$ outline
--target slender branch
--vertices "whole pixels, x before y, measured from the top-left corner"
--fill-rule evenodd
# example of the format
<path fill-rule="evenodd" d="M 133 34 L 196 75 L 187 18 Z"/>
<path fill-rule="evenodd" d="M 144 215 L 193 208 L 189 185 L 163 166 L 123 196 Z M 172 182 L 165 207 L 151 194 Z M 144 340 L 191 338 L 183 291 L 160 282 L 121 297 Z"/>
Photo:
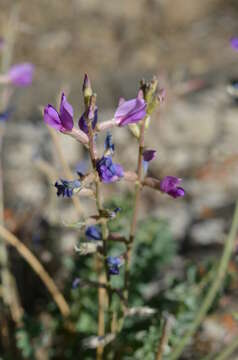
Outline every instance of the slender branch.
<path fill-rule="evenodd" d="M 103 210 L 101 195 L 100 188 L 100 181 L 96 170 L 97 154 L 95 147 L 94 139 L 94 135 L 91 122 L 88 118 L 87 120 L 88 131 L 89 141 L 89 149 L 90 157 L 93 169 L 95 173 L 96 198 L 96 204 L 99 215 L 100 216 Z M 106 277 L 106 284 L 108 288 L 110 285 L 110 277 L 109 270 L 107 262 L 107 248 L 108 230 L 106 221 L 101 221 L 102 231 L 102 236 L 103 246 L 102 250 L 104 258 L 104 266 Z M 102 323 L 103 320 L 103 331 L 104 329 L 104 300 L 101 291 L 103 290 L 99 289 L 99 295 L 98 293 L 99 303 L 99 315 L 98 330 L 98 334 L 101 333 Z M 111 314 L 110 316 L 112 297 L 112 292 L 107 289 L 108 300 L 109 314 L 109 324 L 110 322 Z M 97 360 L 103 359 L 103 347 L 98 345 L 97 352 Z M 100 265 L 98 263 L 99 280 L 104 279 L 104 274 L 102 274 L 102 270 Z"/>
<path fill-rule="evenodd" d="M 9 262 L 7 249 L 5 244 L 0 238 L 0 261 L 1 265 L 2 293 L 3 300 L 5 304 L 9 306 L 13 320 L 19 325 L 21 321 L 23 314 L 23 308 L 21 307 L 20 300 L 18 294 L 15 280 L 9 269 Z M 15 41 L 16 33 L 16 29 L 18 22 L 19 5 L 15 5 L 12 10 L 10 15 L 10 19 L 7 24 L 5 33 L 6 47 L 5 51 L 3 52 L 1 64 L 1 72 L 6 72 L 10 65 Z M 4 204 L 3 183 L 3 179 L 2 158 L 0 158 L 0 225 L 4 226 Z M 10 98 L 11 92 L 5 91 L 5 93 L 3 88 L 0 107 L 4 110 L 7 106 Z M 4 134 L 4 130 L 5 124 L 0 127 L 0 152 L 2 155 L 3 138 Z"/>
<path fill-rule="evenodd" d="M 114 118 L 100 123 L 98 125 L 97 123 L 96 130 L 96 131 L 100 131 L 98 132 L 110 129 L 112 127 L 116 126 L 116 122 Z"/>
<path fill-rule="evenodd" d="M 66 317 L 70 314 L 70 310 L 68 305 L 63 296 L 58 289 L 55 283 L 46 271 L 42 265 L 32 252 L 14 235 L 0 224 L 0 235 L 7 243 L 16 248 L 19 253 L 28 263 L 32 268 L 38 275 L 49 291 L 50 292 L 62 315 L 62 316 Z"/>
<path fill-rule="evenodd" d="M 162 360 L 164 352 L 165 352 L 165 346 L 167 345 L 169 336 L 171 329 L 172 324 L 169 316 L 165 317 L 162 329 L 162 335 L 159 341 L 156 357 L 156 360 Z"/>
<path fill-rule="evenodd" d="M 195 333 L 203 320 L 212 304 L 217 293 L 221 287 L 223 282 L 232 253 L 233 248 L 236 237 L 238 226 L 238 201 L 237 201 L 233 217 L 233 219 L 230 231 L 225 242 L 223 253 L 221 258 L 220 263 L 212 284 L 201 306 L 199 311 L 196 316 L 190 328 L 177 346 L 172 353 L 169 359 L 171 360 L 175 360 L 179 359 L 185 347 L 188 343 L 191 338 Z"/>
<path fill-rule="evenodd" d="M 139 207 L 141 192 L 141 183 L 140 185 L 142 178 L 142 165 L 144 145 L 144 139 L 145 125 L 146 117 L 142 122 L 140 130 L 139 145 L 138 157 L 137 168 L 137 180 L 135 184 L 135 198 L 131 225 L 129 238 L 129 242 L 127 245 L 127 253 L 125 261 L 124 286 L 125 292 L 124 290 L 124 295 L 127 301 L 128 301 L 129 276 L 132 249 L 135 236 Z"/>
<path fill-rule="evenodd" d="M 234 339 L 234 340 L 220 352 L 220 354 L 213 359 L 215 360 L 224 360 L 230 357 L 238 347 L 238 339 L 236 335 Z"/>

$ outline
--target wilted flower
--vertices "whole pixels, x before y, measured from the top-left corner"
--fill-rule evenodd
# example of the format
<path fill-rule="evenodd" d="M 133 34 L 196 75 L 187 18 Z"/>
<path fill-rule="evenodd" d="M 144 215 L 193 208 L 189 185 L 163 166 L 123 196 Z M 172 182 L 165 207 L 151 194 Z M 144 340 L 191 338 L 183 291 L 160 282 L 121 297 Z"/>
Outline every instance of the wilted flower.
<path fill-rule="evenodd" d="M 230 43 L 231 47 L 235 50 L 238 51 L 238 38 L 237 37 L 233 37 L 232 39 L 231 37 Z"/>
<path fill-rule="evenodd" d="M 72 198 L 75 189 L 79 189 L 81 187 L 81 183 L 79 180 L 75 180 L 71 181 L 60 179 L 61 183 L 60 183 L 57 181 L 54 186 L 57 188 L 57 196 L 61 196 L 70 198 L 71 196 Z"/>
<path fill-rule="evenodd" d="M 114 153 L 115 147 L 115 146 L 112 141 L 112 135 L 108 132 L 104 143 L 105 155 L 110 154 L 112 155 Z"/>
<path fill-rule="evenodd" d="M 73 281 L 72 286 L 73 289 L 75 289 L 79 286 L 80 282 L 80 279 L 79 278 L 75 278 Z"/>
<path fill-rule="evenodd" d="M 146 103 L 143 97 L 143 92 L 141 91 L 140 90 L 136 99 L 134 99 L 126 101 L 124 99 L 120 99 L 118 108 L 117 109 L 114 115 L 114 117 L 118 126 L 124 126 L 129 124 L 136 123 L 144 118 L 146 114 Z"/>
<path fill-rule="evenodd" d="M 182 179 L 176 177 L 170 176 L 165 176 L 160 182 L 160 190 L 165 193 L 166 193 L 174 198 L 181 197 L 185 196 L 185 192 L 183 188 L 179 186 L 182 180 Z"/>
<path fill-rule="evenodd" d="M 123 169 L 121 165 L 114 163 L 113 162 L 111 157 L 109 156 L 104 156 L 99 160 L 97 161 L 96 168 L 99 175 L 101 181 L 105 183 L 109 183 L 117 181 L 122 177 L 123 177 Z"/>
<path fill-rule="evenodd" d="M 32 82 L 34 71 L 34 65 L 30 63 L 24 63 L 20 64 L 17 64 L 12 66 L 9 70 L 7 74 L 8 81 L 11 83 L 16 86 L 22 87 L 30 85 Z"/>
<path fill-rule="evenodd" d="M 96 226 L 90 226 L 86 228 L 85 234 L 88 239 L 97 240 L 101 240 L 102 238 L 102 234 L 100 229 Z"/>
<path fill-rule="evenodd" d="M 88 134 L 88 127 L 86 119 L 85 112 L 80 118 L 78 124 L 79 127 L 84 133 Z M 98 117 L 98 111 L 97 106 L 94 111 L 93 118 L 91 123 L 92 125 L 92 129 L 94 129 L 97 123 Z"/>
<path fill-rule="evenodd" d="M 146 149 L 145 151 L 144 149 L 143 156 L 143 161 L 148 162 L 149 162 L 155 158 L 156 154 L 156 150 L 150 149 Z"/>
<path fill-rule="evenodd" d="M 145 151 L 144 149 L 143 156 L 143 162 L 144 174 L 146 174 L 148 169 L 149 163 L 151 161 L 155 158 L 156 154 L 156 150 L 150 149 L 146 149 Z"/>
<path fill-rule="evenodd" d="M 57 130 L 62 132 L 67 131 L 71 131 L 73 127 L 74 123 L 73 122 L 73 109 L 71 105 L 67 102 L 66 96 L 62 92 L 59 114 L 57 111 L 52 105 L 48 104 L 44 109 L 44 120 L 48 125 Z"/>
<path fill-rule="evenodd" d="M 122 259 L 119 257 L 108 256 L 107 258 L 107 262 L 109 269 L 109 274 L 112 275 L 118 275 L 119 273 L 119 269 L 122 264 Z"/>

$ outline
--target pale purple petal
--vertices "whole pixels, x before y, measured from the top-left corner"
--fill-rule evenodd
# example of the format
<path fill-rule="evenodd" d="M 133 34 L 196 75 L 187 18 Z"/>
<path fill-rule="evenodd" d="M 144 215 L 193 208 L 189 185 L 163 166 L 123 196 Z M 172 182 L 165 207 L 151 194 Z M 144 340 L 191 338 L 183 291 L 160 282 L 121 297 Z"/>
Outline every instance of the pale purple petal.
<path fill-rule="evenodd" d="M 67 101 L 66 96 L 62 92 L 60 107 L 60 113 L 59 113 L 62 124 L 62 125 L 66 130 L 71 131 L 74 125 L 73 118 L 73 109 L 71 105 Z"/>
<path fill-rule="evenodd" d="M 119 126 L 123 126 L 137 122 L 144 118 L 146 114 L 146 104 L 145 100 L 140 97 L 136 97 L 138 98 L 130 100 L 122 102 L 121 102 L 116 111 L 114 117 L 116 121 Z"/>
<path fill-rule="evenodd" d="M 34 71 L 34 65 L 30 63 L 21 63 L 23 64 L 18 64 L 11 67 L 8 73 L 9 81 L 14 85 L 22 87 L 30 85 L 32 82 Z"/>
<path fill-rule="evenodd" d="M 230 42 L 231 47 L 235 50 L 238 51 L 238 38 L 236 37 L 235 37 L 231 39 Z"/>
<path fill-rule="evenodd" d="M 44 119 L 45 123 L 52 127 L 53 128 L 57 130 L 61 130 L 62 128 L 62 126 L 60 118 L 58 113 L 54 107 L 49 104 L 44 109 Z"/>

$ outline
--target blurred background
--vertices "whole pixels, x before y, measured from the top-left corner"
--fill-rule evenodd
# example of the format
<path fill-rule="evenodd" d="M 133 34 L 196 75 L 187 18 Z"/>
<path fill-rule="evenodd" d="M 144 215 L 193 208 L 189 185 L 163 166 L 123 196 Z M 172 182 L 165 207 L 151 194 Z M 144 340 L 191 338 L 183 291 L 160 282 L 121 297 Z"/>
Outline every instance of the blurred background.
<path fill-rule="evenodd" d="M 29 62 L 34 63 L 36 71 L 32 86 L 23 90 L 17 89 L 12 98 L 13 113 L 6 125 L 2 154 L 5 212 L 5 222 L 8 228 L 33 250 L 61 288 L 73 266 L 70 262 L 77 237 L 74 231 L 63 227 L 62 220 L 69 223 L 77 220 L 77 213 L 69 200 L 57 199 L 52 185 L 57 178 L 65 176 L 60 157 L 43 122 L 41 108 L 48 103 L 55 104 L 60 90 L 64 88 L 78 118 L 82 112 L 82 83 L 85 71 L 89 74 L 99 107 L 99 120 L 106 120 L 112 117 L 120 97 L 131 98 L 135 97 L 141 78 L 151 79 L 153 75 L 158 76 L 160 87 L 166 89 L 166 100 L 154 115 L 146 137 L 146 145 L 157 150 L 157 157 L 149 169 L 149 175 L 160 178 L 166 175 L 181 176 L 187 195 L 182 199 L 174 200 L 160 194 L 156 195 L 149 190 L 144 191 L 141 219 L 148 213 L 156 219 L 164 219 L 168 224 L 171 238 L 178 248 L 170 270 L 183 274 L 186 263 L 199 265 L 201 261 L 216 258 L 220 253 L 230 224 L 238 187 L 238 104 L 236 96 L 231 96 L 229 89 L 238 76 L 238 53 L 230 48 L 230 38 L 238 35 L 238 3 L 234 0 L 133 0 L 129 1 L 85 0 L 26 0 L 18 1 L 0 0 L 0 36 L 4 36 L 5 27 L 14 6 L 19 3 L 18 23 L 12 63 Z M 238 312 L 236 297 L 237 289 L 236 276 L 227 295 L 222 297 L 216 315 L 206 320 L 200 341 L 209 338 L 213 344 L 229 340 L 238 333 L 238 323 L 229 315 L 231 310 Z M 11 266 L 16 278 L 23 306 L 29 314 L 42 314 L 42 308 L 46 302 L 44 286 L 39 284 L 15 251 L 11 249 Z M 116 146 L 116 159 L 126 170 L 134 170 L 136 160 L 135 141 L 128 130 L 124 128 L 120 131 L 112 130 Z M 78 164 L 87 161 L 82 147 L 69 138 L 59 134 L 58 141 L 70 169 L 74 172 Z M 106 189 L 106 198 L 108 202 L 115 195 L 127 194 L 127 186 L 118 184 Z M 81 200 L 90 213 L 92 206 L 87 200 Z M 237 272 L 235 259 L 231 266 L 232 274 Z M 151 280 L 153 297 L 157 290 L 155 283 Z"/>

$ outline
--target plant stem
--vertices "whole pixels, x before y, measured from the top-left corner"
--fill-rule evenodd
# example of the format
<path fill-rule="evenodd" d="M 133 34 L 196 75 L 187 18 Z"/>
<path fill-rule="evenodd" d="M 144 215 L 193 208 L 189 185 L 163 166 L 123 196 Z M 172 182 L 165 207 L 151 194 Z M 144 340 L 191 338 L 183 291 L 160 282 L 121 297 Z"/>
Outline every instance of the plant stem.
<path fill-rule="evenodd" d="M 19 326 L 23 315 L 23 310 L 21 306 L 18 294 L 15 280 L 12 275 L 9 268 L 9 262 L 7 248 L 5 243 L 0 238 L 0 259 L 1 269 L 2 291 L 3 300 L 6 305 L 10 308 L 12 318 Z M 18 20 L 19 5 L 13 7 L 12 12 L 11 10 L 10 18 L 7 24 L 5 34 L 5 38 L 7 46 L 2 56 L 1 67 L 1 72 L 4 73 L 8 70 L 11 62 L 16 33 L 16 29 Z M 0 225 L 4 226 L 4 203 L 3 184 L 3 180 L 2 157 L 0 159 Z M 0 154 L 2 154 L 3 140 L 5 129 L 5 124 L 1 124 L 0 131 Z M 7 107 L 9 98 L 4 96 L 4 90 L 3 92 L 0 106 L 3 111 Z"/>
<path fill-rule="evenodd" d="M 7 243 L 16 248 L 19 253 L 28 263 L 41 279 L 51 294 L 61 313 L 65 317 L 69 316 L 70 311 L 69 307 L 65 300 L 63 296 L 59 291 L 56 285 L 53 280 L 46 271 L 38 260 L 28 248 L 14 235 L 1 225 L 0 226 L 0 235 L 2 239 L 4 239 Z"/>
<path fill-rule="evenodd" d="M 108 324 L 111 324 L 111 312 L 112 292 L 110 288 L 110 277 L 109 270 L 107 262 L 107 242 L 109 233 L 106 221 L 102 221 L 101 225 L 102 227 L 103 255 L 104 259 L 103 261 L 105 274 L 102 271 L 102 267 L 100 263 L 100 259 L 97 259 L 97 265 L 99 276 L 99 281 L 105 281 L 105 275 L 106 273 L 106 281 L 108 302 L 109 318 Z M 88 118 L 87 120 L 89 141 L 89 152 L 93 170 L 95 173 L 96 200 L 96 206 L 100 217 L 103 210 L 102 200 L 101 195 L 100 182 L 96 168 L 97 157 L 97 153 L 95 148 L 94 135 L 91 122 Z M 104 318 L 105 298 L 105 290 L 100 288 L 98 290 L 99 316 L 98 314 L 98 336 L 101 336 L 105 334 Z M 97 349 L 97 360 L 103 360 L 103 347 L 101 344 Z"/>
<path fill-rule="evenodd" d="M 195 333 L 202 322 L 207 313 L 210 308 L 219 289 L 221 288 L 226 272 L 232 253 L 233 247 L 236 237 L 238 226 L 238 201 L 237 201 L 233 217 L 231 228 L 226 240 L 225 243 L 223 252 L 218 269 L 216 273 L 212 284 L 194 320 L 190 328 L 170 356 L 168 360 L 175 360 L 179 359 L 185 347 L 188 343 L 190 339 Z"/>
<path fill-rule="evenodd" d="M 167 346 L 169 336 L 171 329 L 171 319 L 167 316 L 164 320 L 164 321 L 162 329 L 162 334 L 159 342 L 156 356 L 156 360 L 162 360 L 165 349 L 166 344 Z"/>
<path fill-rule="evenodd" d="M 142 168 L 143 155 L 144 145 L 144 139 L 145 125 L 146 117 L 142 122 L 140 130 L 139 145 L 138 155 L 137 168 L 137 180 L 135 186 L 135 198 L 134 203 L 132 220 L 131 225 L 129 239 L 127 246 L 126 256 L 125 263 L 124 288 L 124 296 L 126 300 L 127 303 L 128 301 L 129 279 L 130 266 L 132 249 L 135 236 L 138 216 L 139 208 L 141 193 Z"/>
<path fill-rule="evenodd" d="M 233 353 L 238 347 L 238 339 L 236 336 L 235 339 L 227 346 L 226 346 L 224 350 L 220 352 L 221 353 L 217 356 L 216 356 L 214 360 L 224 360 L 226 359 L 233 354 Z"/>

